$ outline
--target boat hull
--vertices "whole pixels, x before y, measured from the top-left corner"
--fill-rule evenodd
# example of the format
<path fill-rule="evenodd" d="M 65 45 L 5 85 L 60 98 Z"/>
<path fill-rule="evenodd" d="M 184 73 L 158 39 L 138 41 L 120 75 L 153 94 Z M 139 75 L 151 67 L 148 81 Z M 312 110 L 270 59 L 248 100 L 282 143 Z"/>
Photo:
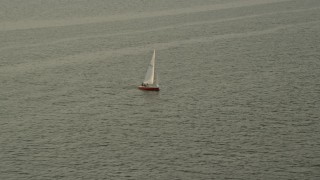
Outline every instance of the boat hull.
<path fill-rule="evenodd" d="M 161 89 L 158 87 L 150 87 L 142 86 L 137 87 L 141 90 L 150 91 L 158 91 Z"/>

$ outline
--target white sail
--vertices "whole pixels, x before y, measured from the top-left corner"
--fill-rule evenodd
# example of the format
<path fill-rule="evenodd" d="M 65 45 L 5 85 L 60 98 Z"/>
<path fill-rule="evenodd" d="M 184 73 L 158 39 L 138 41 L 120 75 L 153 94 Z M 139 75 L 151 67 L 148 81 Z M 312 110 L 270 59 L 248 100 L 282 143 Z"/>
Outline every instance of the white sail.
<path fill-rule="evenodd" d="M 155 72 L 155 77 L 154 80 L 155 78 L 154 83 L 156 86 L 157 87 L 159 87 L 159 78 L 158 73 Z"/>
<path fill-rule="evenodd" d="M 148 67 L 143 83 L 146 84 L 152 84 L 154 83 L 155 69 L 155 49 L 151 60 Z"/>

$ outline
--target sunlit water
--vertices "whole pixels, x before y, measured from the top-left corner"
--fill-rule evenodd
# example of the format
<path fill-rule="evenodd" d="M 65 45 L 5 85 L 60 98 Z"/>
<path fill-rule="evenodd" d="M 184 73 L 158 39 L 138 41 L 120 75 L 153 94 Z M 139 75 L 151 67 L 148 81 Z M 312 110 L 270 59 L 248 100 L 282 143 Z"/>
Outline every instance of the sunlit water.
<path fill-rule="evenodd" d="M 5 0 L 0 3 L 0 179 L 12 180 L 23 179 L 174 179 L 188 180 L 205 179 L 320 179 L 320 50 L 320 1 L 314 0 L 147 0 L 40 1 L 36 0 L 21 1 L 15 0 Z M 156 49 L 157 67 L 161 88 L 160 92 L 144 92 L 137 89 L 143 78 L 154 48 Z"/>

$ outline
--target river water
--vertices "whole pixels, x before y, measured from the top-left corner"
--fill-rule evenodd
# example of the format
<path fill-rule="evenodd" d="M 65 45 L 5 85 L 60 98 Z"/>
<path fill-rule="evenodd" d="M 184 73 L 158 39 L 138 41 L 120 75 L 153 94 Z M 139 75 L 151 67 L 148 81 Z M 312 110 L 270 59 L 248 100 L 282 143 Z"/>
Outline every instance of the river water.
<path fill-rule="evenodd" d="M 320 179 L 320 0 L 314 0 L 113 0 L 68 0 L 64 1 L 34 0 L 1 0 L 0 8 L 0 179 L 9 180 L 30 179 L 34 180 L 59 179 L 179 179 L 183 180 L 208 179 Z M 144 92 L 137 89 L 143 78 L 154 49 L 156 49 L 156 65 L 160 81 L 161 92 Z"/>

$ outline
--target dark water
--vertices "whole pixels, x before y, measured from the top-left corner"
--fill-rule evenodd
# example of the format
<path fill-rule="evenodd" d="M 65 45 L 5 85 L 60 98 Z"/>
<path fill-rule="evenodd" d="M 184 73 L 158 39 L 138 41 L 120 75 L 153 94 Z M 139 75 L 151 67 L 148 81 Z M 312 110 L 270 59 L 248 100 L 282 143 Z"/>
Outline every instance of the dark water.
<path fill-rule="evenodd" d="M 129 0 L 51 1 L 29 0 L 1 0 L 0 8 L 0 179 L 12 180 L 23 179 L 174 179 L 188 180 L 205 179 L 320 179 L 320 50 L 320 0 L 314 0 Z M 143 92 L 136 89 L 142 80 L 154 48 L 157 50 L 157 66 L 160 78 L 161 92 Z"/>

